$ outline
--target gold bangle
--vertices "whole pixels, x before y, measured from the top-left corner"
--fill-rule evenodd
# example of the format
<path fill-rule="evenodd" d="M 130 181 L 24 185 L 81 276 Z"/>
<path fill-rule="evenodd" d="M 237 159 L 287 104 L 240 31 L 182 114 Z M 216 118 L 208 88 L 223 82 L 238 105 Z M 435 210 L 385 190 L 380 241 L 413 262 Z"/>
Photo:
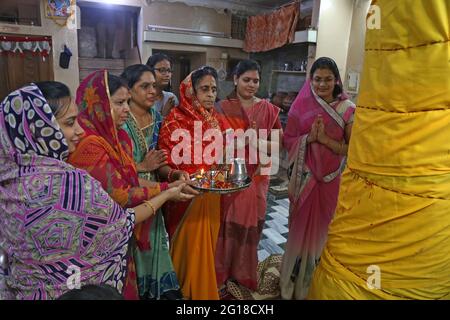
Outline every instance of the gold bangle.
<path fill-rule="evenodd" d="M 155 215 L 156 213 L 156 211 L 152 203 L 148 200 L 144 202 L 144 204 L 149 206 L 152 210 L 152 215 Z"/>

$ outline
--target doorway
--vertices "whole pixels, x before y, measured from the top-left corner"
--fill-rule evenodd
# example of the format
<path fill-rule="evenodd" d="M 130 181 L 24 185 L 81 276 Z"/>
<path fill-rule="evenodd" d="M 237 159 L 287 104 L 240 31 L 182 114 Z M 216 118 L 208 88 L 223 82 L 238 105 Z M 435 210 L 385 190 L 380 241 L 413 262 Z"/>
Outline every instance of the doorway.
<path fill-rule="evenodd" d="M 179 87 L 181 82 L 194 70 L 206 64 L 206 52 L 179 51 L 173 50 L 165 50 L 153 49 L 151 54 L 158 53 L 163 53 L 167 55 L 172 61 L 172 67 L 173 71 L 171 85 L 171 90 L 179 99 Z"/>
<path fill-rule="evenodd" d="M 53 67 L 53 62 L 52 53 L 48 56 L 43 56 L 37 52 L 24 49 L 23 48 L 22 53 L 18 52 L 5 51 L 5 54 L 0 55 L 0 102 L 4 98 L 11 92 L 31 82 L 48 81 L 54 80 Z M 20 35 L 13 35 L 14 38 L 21 38 L 25 39 L 21 43 L 30 43 L 32 42 L 25 42 L 31 40 L 26 40 L 34 37 L 32 36 Z M 6 37 L 11 35 L 3 35 Z M 10 44 L 13 42 L 7 42 Z"/>
<path fill-rule="evenodd" d="M 138 41 L 138 28 L 140 8 L 131 6 L 90 3 L 83 2 L 78 4 L 80 8 L 81 22 L 81 26 L 78 32 L 80 82 L 89 74 L 99 69 L 107 69 L 111 74 L 120 75 L 127 65 L 140 63 Z"/>

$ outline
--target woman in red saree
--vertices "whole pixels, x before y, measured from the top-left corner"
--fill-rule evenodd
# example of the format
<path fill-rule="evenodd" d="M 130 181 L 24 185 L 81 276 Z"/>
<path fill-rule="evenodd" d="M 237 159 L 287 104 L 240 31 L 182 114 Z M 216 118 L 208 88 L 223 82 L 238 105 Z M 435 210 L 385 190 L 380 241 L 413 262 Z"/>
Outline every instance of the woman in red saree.
<path fill-rule="evenodd" d="M 186 299 L 201 300 L 205 299 L 214 300 L 219 298 L 218 293 L 214 263 L 215 249 L 220 222 L 220 195 L 213 193 L 205 193 L 188 203 L 178 203 L 168 202 L 166 209 L 165 220 L 170 242 L 172 260 L 184 295 Z M 195 71 L 180 84 L 180 104 L 177 108 L 173 108 L 165 119 L 160 131 L 159 142 L 159 148 L 168 151 L 168 163 L 171 168 L 182 170 L 192 174 L 202 169 L 206 171 L 211 168 L 211 162 L 201 154 L 195 154 L 195 149 L 200 147 L 203 151 L 211 143 L 203 140 L 202 134 L 198 138 L 194 132 L 194 128 L 201 129 L 203 134 L 208 129 L 216 130 L 222 135 L 221 125 L 218 120 L 214 105 L 217 94 L 217 73 L 212 67 L 204 67 Z M 184 143 L 185 148 L 180 151 L 179 146 Z M 178 142 L 181 136 L 182 142 Z"/>
<path fill-rule="evenodd" d="M 128 134 L 121 127 L 128 117 L 129 109 L 127 102 L 129 98 L 128 87 L 123 79 L 108 74 L 106 70 L 100 70 L 91 74 L 83 80 L 77 91 L 76 102 L 81 110 L 78 117 L 80 124 L 86 133 L 74 152 L 70 154 L 68 162 L 76 167 L 84 169 L 101 183 L 103 188 L 108 192 L 115 201 L 125 208 L 134 207 L 160 194 L 168 191 L 171 186 L 165 183 L 151 185 L 147 183 L 141 187 L 136 167 L 132 157 L 132 145 Z M 136 242 L 131 245 L 128 274 L 123 293 L 126 299 L 139 299 L 144 293 L 149 291 L 150 284 L 145 281 L 150 275 L 144 273 L 147 268 L 138 268 L 134 261 L 143 261 L 138 255 L 151 249 L 151 244 L 149 238 L 152 219 L 148 219 L 137 225 L 134 233 Z M 191 199 L 192 197 L 182 193 L 178 195 L 173 194 L 169 199 L 176 200 Z M 179 287 L 175 279 L 172 287 Z"/>
<path fill-rule="evenodd" d="M 254 292 L 257 288 L 257 267 L 258 263 L 257 248 L 265 220 L 269 182 L 270 162 L 264 164 L 258 156 L 253 160 L 250 153 L 256 150 L 264 144 L 268 155 L 279 150 L 282 127 L 278 117 L 279 109 L 266 100 L 257 98 L 255 94 L 259 88 L 260 72 L 260 67 L 254 60 L 243 60 L 237 65 L 234 78 L 236 89 L 226 100 L 221 101 L 217 108 L 220 119 L 225 119 L 221 122 L 228 124 L 227 129 L 244 129 L 267 130 L 268 137 L 259 136 L 257 141 L 251 141 L 250 145 L 246 147 L 246 155 L 247 173 L 252 179 L 252 184 L 248 189 L 235 193 L 222 196 L 222 222 L 217 245 L 216 262 L 217 281 L 219 286 L 225 285 L 226 281 L 232 279 Z M 278 140 L 270 141 L 271 132 L 278 130 Z"/>
<path fill-rule="evenodd" d="M 289 161 L 291 172 L 289 186 L 290 211 L 289 222 L 289 233 L 285 253 L 283 257 L 280 282 L 282 298 L 287 299 L 304 299 L 307 295 L 314 270 L 320 258 L 321 252 L 326 241 L 328 226 L 331 221 L 337 202 L 341 170 L 344 163 L 350 137 L 355 106 L 343 91 L 338 69 L 333 59 L 323 57 L 316 60 L 311 68 L 310 76 L 299 93 L 290 110 L 283 142 L 289 153 Z"/>

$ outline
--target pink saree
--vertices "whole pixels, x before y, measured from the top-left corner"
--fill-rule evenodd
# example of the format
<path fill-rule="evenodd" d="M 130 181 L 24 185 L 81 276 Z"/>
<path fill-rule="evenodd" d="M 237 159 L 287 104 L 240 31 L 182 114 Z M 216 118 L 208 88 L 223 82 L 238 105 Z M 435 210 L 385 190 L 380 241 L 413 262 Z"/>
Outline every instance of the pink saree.
<path fill-rule="evenodd" d="M 248 149 L 246 155 L 247 171 L 253 182 L 248 189 L 235 193 L 222 196 L 221 205 L 221 225 L 217 242 L 215 259 L 217 282 L 220 288 L 228 279 L 234 279 L 240 284 L 252 290 L 257 290 L 257 248 L 264 223 L 267 203 L 266 197 L 269 184 L 269 177 L 257 174 L 258 164 L 249 164 Z M 257 129 L 281 129 L 278 117 L 279 109 L 265 100 L 262 100 L 247 111 L 243 109 L 238 99 L 231 97 L 220 102 L 217 109 L 220 118 L 229 128 L 247 130 L 255 121 Z"/>
<path fill-rule="evenodd" d="M 292 170 L 289 185 L 290 214 L 289 219 L 289 233 L 285 252 L 282 263 L 280 284 L 282 299 L 304 299 L 307 295 L 314 270 L 320 258 L 321 252 L 326 241 L 328 226 L 331 221 L 337 202 L 341 169 L 345 157 L 336 154 L 328 148 L 317 142 L 307 144 L 306 139 L 317 116 L 321 114 L 324 120 L 326 133 L 331 138 L 338 141 L 345 139 L 344 125 L 352 122 L 355 107 L 345 94 L 341 94 L 335 101 L 329 104 L 315 94 L 308 79 L 292 105 L 288 117 L 288 121 L 283 140 L 283 144 L 289 153 L 289 166 Z"/>

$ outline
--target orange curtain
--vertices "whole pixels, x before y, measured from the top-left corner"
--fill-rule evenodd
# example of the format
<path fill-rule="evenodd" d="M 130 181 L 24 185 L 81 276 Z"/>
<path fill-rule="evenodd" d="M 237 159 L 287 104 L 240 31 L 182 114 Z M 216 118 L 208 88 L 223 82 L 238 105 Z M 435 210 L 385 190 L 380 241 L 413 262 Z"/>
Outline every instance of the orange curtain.
<path fill-rule="evenodd" d="M 293 42 L 295 33 L 295 29 L 300 15 L 300 7 L 299 2 L 295 2 L 268 15 L 262 15 L 250 17 L 247 22 L 247 26 L 244 47 L 244 51 L 249 52 L 262 52 L 271 50 Z"/>

